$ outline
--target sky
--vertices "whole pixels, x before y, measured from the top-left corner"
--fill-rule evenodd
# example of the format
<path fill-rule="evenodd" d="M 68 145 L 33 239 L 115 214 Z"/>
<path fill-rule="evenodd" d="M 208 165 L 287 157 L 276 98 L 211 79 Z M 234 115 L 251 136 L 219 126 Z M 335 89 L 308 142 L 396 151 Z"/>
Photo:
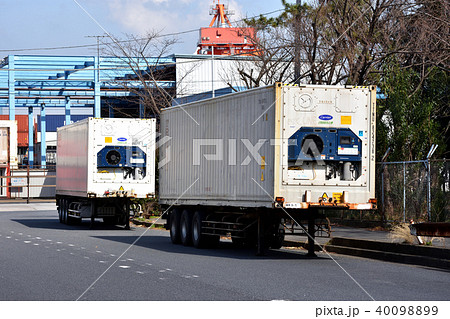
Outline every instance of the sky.
<path fill-rule="evenodd" d="M 141 36 L 150 31 L 157 31 L 160 35 L 188 31 L 192 31 L 178 36 L 178 42 L 171 50 L 170 54 L 191 54 L 195 52 L 198 39 L 198 28 L 209 26 L 212 16 L 208 13 L 214 0 L 0 0 L 0 59 L 10 54 L 25 55 L 97 55 L 96 39 L 88 36 L 99 36 L 109 34 L 122 38 L 127 34 Z M 281 0 L 220 0 L 220 3 L 228 4 L 230 10 L 234 10 L 235 14 L 229 17 L 232 23 L 246 17 L 255 16 L 282 9 Z M 54 49 L 64 47 L 80 46 L 81 45 L 93 45 L 89 47 L 78 48 Z M 42 48 L 54 48 L 50 50 L 37 50 Z"/>

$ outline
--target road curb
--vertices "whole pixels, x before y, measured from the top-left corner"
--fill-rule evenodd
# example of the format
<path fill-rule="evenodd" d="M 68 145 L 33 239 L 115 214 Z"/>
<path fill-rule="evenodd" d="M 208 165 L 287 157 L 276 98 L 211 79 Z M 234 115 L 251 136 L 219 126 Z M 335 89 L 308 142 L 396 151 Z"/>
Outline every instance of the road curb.
<path fill-rule="evenodd" d="M 165 222 L 164 221 L 160 219 L 155 221 L 149 221 L 151 222 L 137 220 L 131 219 L 130 218 L 130 222 L 136 225 L 138 225 L 148 227 L 155 226 L 159 227 L 163 227 L 165 224 Z"/>
<path fill-rule="evenodd" d="M 450 249 L 409 245 L 396 243 L 391 243 L 376 241 L 362 240 L 336 237 L 332 239 L 326 244 L 322 246 L 328 252 L 359 257 L 386 261 L 430 267 L 449 270 L 450 268 Z M 294 247 L 301 247 L 307 249 L 307 243 L 285 240 L 284 245 Z M 319 246 L 315 244 L 315 251 L 321 251 Z"/>

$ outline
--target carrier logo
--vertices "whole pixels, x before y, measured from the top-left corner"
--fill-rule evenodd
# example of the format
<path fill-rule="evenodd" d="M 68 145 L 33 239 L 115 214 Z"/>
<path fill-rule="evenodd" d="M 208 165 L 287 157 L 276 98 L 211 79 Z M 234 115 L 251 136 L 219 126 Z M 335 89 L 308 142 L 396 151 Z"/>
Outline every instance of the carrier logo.
<path fill-rule="evenodd" d="M 126 142 L 127 140 L 127 138 L 121 137 L 116 139 L 120 142 Z"/>
<path fill-rule="evenodd" d="M 320 120 L 325 121 L 329 121 L 333 119 L 333 116 L 325 114 L 321 115 L 319 117 Z"/>

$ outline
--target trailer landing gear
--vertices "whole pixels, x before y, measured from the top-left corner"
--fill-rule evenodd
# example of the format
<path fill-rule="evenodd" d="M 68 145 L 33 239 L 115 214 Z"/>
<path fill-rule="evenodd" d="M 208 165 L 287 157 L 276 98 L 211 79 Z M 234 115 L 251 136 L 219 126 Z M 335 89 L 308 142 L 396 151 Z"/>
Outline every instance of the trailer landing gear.
<path fill-rule="evenodd" d="M 315 212 L 312 212 L 314 213 L 310 215 L 308 219 L 308 251 L 307 256 L 310 257 L 317 257 L 317 255 L 315 253 Z"/>
<path fill-rule="evenodd" d="M 258 218 L 258 225 L 257 244 L 257 250 L 256 255 L 259 256 L 264 256 L 266 252 L 267 246 L 266 248 L 265 235 L 265 225 L 264 220 L 265 222 L 265 216 L 261 216 L 259 213 Z"/>

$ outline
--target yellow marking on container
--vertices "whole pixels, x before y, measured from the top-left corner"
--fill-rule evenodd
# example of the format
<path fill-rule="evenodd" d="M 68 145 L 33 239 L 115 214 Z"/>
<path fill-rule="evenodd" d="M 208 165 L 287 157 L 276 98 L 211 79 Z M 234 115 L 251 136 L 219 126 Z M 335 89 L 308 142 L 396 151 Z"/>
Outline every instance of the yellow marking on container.
<path fill-rule="evenodd" d="M 119 191 L 124 191 L 124 189 L 122 185 L 119 189 Z"/>
<path fill-rule="evenodd" d="M 342 201 L 342 193 L 332 193 L 332 197 L 338 202 L 336 203 L 341 203 Z"/>
<path fill-rule="evenodd" d="M 105 137 L 105 143 L 112 143 L 112 137 Z"/>
<path fill-rule="evenodd" d="M 261 176 L 261 181 L 264 181 L 264 176 L 262 171 Z"/>
<path fill-rule="evenodd" d="M 322 196 L 322 198 L 328 199 L 328 196 L 326 192 L 324 192 Z"/>
<path fill-rule="evenodd" d="M 352 123 L 352 117 L 350 116 L 341 116 L 341 124 L 346 125 L 351 125 Z"/>
<path fill-rule="evenodd" d="M 265 164 L 266 164 L 265 160 L 265 156 L 261 156 L 261 169 L 265 170 L 263 169 L 265 169 Z"/>

